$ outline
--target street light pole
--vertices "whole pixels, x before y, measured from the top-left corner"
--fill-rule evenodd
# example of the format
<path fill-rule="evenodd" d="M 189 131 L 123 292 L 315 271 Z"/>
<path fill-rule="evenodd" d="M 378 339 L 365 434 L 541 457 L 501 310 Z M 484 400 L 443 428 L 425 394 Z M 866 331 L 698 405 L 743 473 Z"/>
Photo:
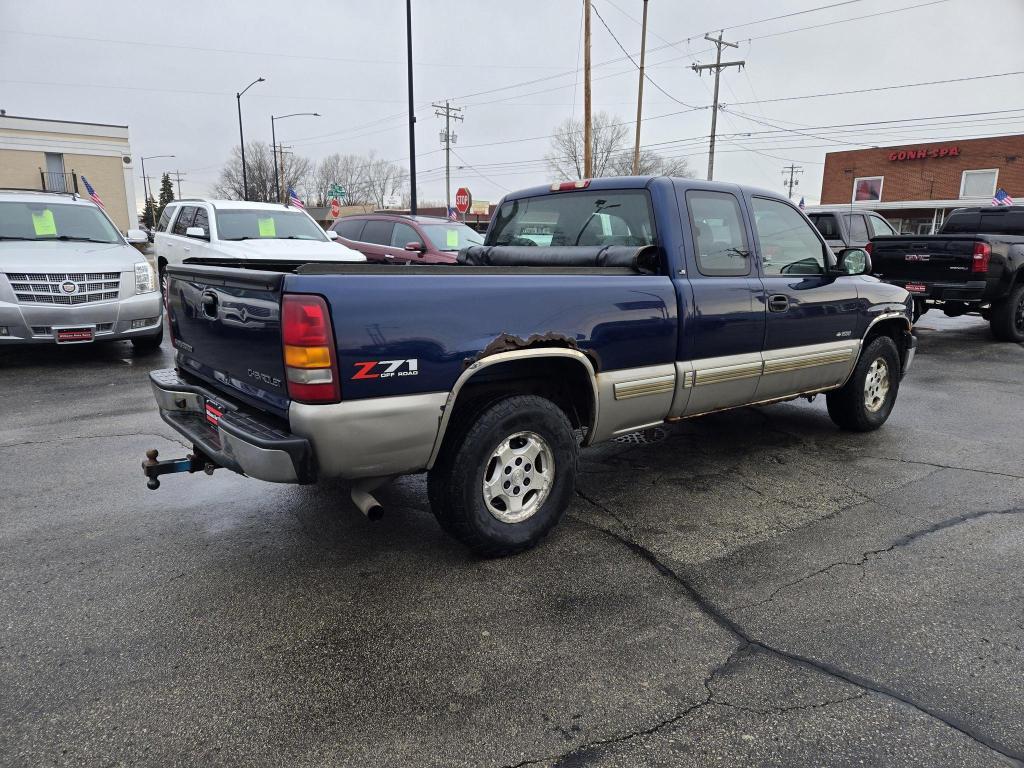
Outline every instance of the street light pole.
<path fill-rule="evenodd" d="M 320 117 L 320 113 L 310 112 L 294 113 L 282 116 L 271 116 L 272 126 L 272 157 L 274 168 L 274 181 L 276 198 L 277 202 L 281 202 L 281 193 L 279 179 L 277 156 L 276 140 L 275 121 L 278 120 L 298 116 L 309 116 Z"/>
<path fill-rule="evenodd" d="M 236 93 L 236 97 L 239 127 L 243 190 L 243 199 L 248 201 L 248 192 L 244 140 L 242 118 L 240 103 L 241 96 L 250 88 L 257 83 L 261 82 L 265 82 L 265 78 L 259 77 L 241 91 Z"/>
<path fill-rule="evenodd" d="M 410 215 L 417 215 L 417 210 L 415 131 L 415 121 L 413 83 L 413 62 L 411 8 L 411 0 L 406 0 L 407 30 L 407 52 L 409 127 L 410 175 Z"/>
<path fill-rule="evenodd" d="M 148 178 L 145 171 L 145 159 L 173 158 L 176 156 L 172 154 L 167 155 L 149 156 L 140 156 L 144 185 L 144 194 L 148 202 L 153 202 L 151 191 L 149 189 Z M 156 224 L 155 219 L 155 204 L 150 208 L 151 229 L 155 229 Z"/>

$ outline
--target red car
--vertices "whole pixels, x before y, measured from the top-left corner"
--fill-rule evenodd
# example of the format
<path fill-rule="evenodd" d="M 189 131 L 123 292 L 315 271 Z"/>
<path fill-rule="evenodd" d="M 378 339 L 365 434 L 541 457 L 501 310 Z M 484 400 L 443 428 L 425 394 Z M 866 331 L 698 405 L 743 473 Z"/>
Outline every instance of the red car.
<path fill-rule="evenodd" d="M 423 264 L 455 264 L 458 251 L 463 247 L 483 244 L 483 236 L 464 224 L 438 217 L 416 216 L 393 214 L 365 214 L 345 217 L 336 221 L 330 228 L 338 234 L 338 242 L 363 253 L 369 262 Z"/>

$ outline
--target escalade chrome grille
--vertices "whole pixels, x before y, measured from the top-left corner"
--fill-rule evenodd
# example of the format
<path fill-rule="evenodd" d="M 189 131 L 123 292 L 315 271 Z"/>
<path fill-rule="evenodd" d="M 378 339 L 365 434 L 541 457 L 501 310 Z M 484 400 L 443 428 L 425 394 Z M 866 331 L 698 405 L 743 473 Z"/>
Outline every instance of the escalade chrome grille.
<path fill-rule="evenodd" d="M 120 279 L 120 272 L 104 272 L 102 273 L 7 273 L 7 277 L 19 303 L 30 303 L 62 305 L 77 305 L 117 299 L 119 295 Z"/>

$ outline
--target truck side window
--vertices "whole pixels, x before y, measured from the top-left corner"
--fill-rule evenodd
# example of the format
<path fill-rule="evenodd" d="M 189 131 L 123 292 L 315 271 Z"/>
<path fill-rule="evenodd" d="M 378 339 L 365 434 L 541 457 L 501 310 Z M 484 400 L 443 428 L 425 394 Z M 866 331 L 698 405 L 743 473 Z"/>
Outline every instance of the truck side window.
<path fill-rule="evenodd" d="M 157 231 L 163 232 L 167 230 L 171 216 L 177 209 L 176 207 L 166 206 L 160 216 L 156 227 Z"/>
<path fill-rule="evenodd" d="M 694 190 L 686 192 L 686 202 L 691 224 L 695 256 L 699 272 L 706 276 L 744 276 L 750 274 L 749 250 L 741 211 L 738 200 L 731 193 Z"/>
<path fill-rule="evenodd" d="M 825 239 L 837 240 L 841 238 L 837 220 L 834 214 L 815 214 L 813 213 L 808 216 Z"/>
<path fill-rule="evenodd" d="M 753 196 L 752 205 L 764 276 L 815 275 L 825 274 L 824 245 L 813 228 L 799 212 L 790 205 L 780 201 Z"/>
<path fill-rule="evenodd" d="M 870 215 L 867 217 L 872 237 L 879 236 L 883 236 L 896 235 L 895 231 L 887 221 L 881 217 L 876 215 Z"/>
<path fill-rule="evenodd" d="M 204 228 L 205 236 L 201 239 L 209 240 L 210 236 L 209 216 L 207 210 L 202 207 L 197 207 L 194 220 L 191 226 Z"/>
<path fill-rule="evenodd" d="M 196 210 L 195 206 L 184 206 L 181 210 L 175 222 L 172 234 L 184 236 L 188 227 L 191 226 Z"/>
<path fill-rule="evenodd" d="M 851 242 L 865 242 L 870 239 L 865 222 L 863 214 L 847 214 L 845 217 Z"/>

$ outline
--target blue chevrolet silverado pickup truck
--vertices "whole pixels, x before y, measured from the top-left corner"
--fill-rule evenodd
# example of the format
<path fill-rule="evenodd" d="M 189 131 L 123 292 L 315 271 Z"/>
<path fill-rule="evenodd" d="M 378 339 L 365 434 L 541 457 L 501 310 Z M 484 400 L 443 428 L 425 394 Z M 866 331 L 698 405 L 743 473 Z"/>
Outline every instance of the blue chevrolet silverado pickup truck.
<path fill-rule="evenodd" d="M 841 428 L 868 432 L 885 423 L 915 352 L 909 293 L 870 277 L 870 255 L 859 248 L 834 254 L 802 212 L 777 194 L 729 184 L 660 177 L 624 177 L 563 183 L 509 194 L 497 207 L 484 244 L 462 250 L 458 264 L 417 267 L 309 264 L 290 272 L 255 271 L 214 264 L 188 264 L 168 269 L 168 314 L 177 367 L 153 372 L 150 378 L 162 418 L 195 446 L 188 458 L 163 461 L 151 450 L 142 466 L 153 489 L 165 473 L 224 468 L 272 482 L 307 483 L 330 477 L 352 480 L 352 500 L 369 517 L 380 513 L 373 489 L 395 476 L 427 471 L 429 502 L 441 526 L 476 552 L 493 557 L 531 547 L 559 521 L 573 497 L 579 448 L 643 428 L 727 409 L 825 393 L 830 417 Z"/>

